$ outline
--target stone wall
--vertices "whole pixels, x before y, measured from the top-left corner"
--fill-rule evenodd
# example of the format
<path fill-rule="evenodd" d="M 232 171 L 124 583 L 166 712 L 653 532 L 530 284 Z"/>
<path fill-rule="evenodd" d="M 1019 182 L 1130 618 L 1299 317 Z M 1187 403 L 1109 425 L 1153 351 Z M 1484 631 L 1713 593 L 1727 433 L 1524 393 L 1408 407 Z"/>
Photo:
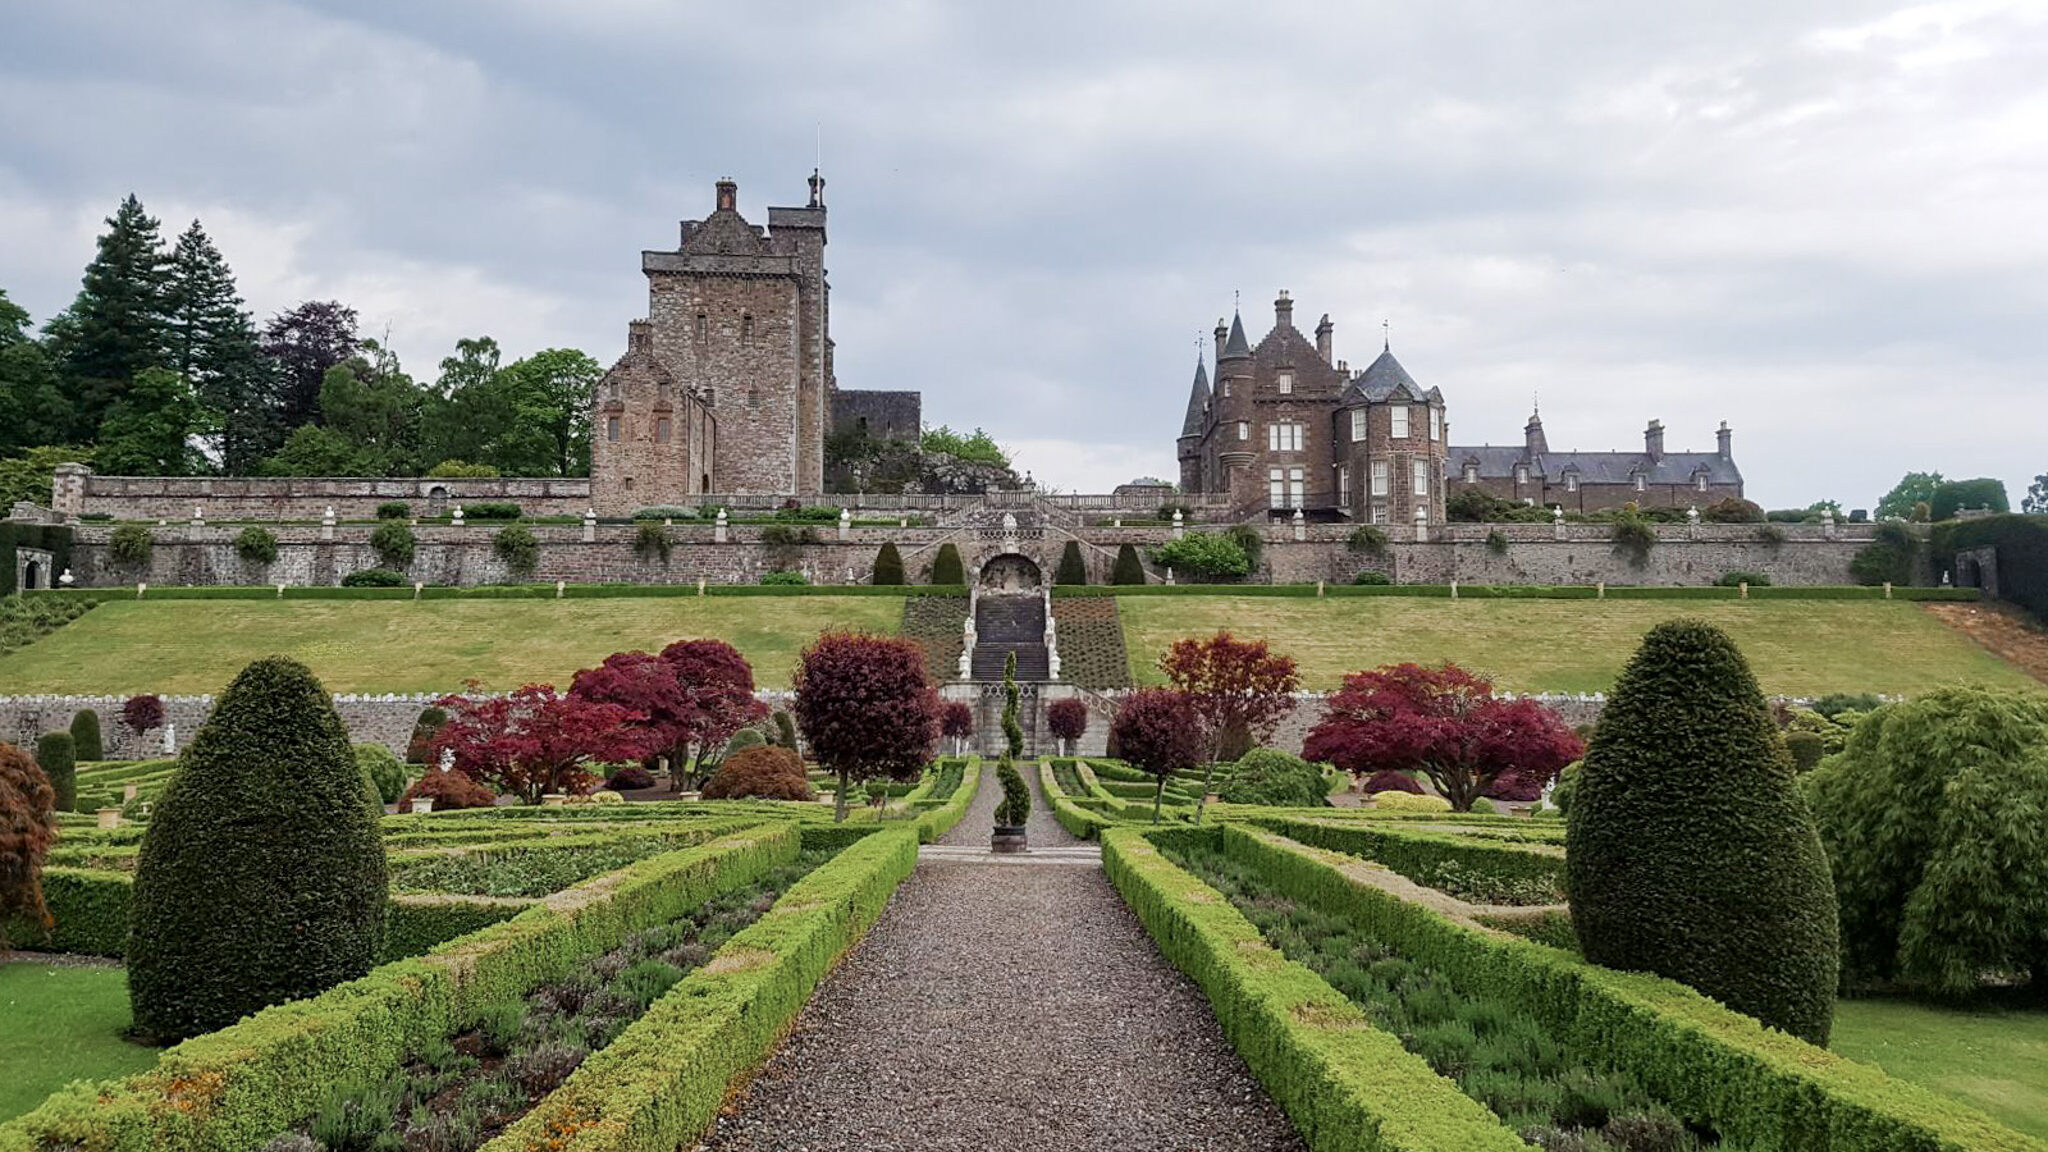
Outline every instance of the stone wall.
<path fill-rule="evenodd" d="M 581 515 L 592 503 L 589 478 L 268 478 L 100 476 L 75 465 L 59 468 L 53 492 L 53 510 L 67 519 L 89 514 L 123 520 L 189 521 L 197 507 L 212 520 L 318 520 L 330 506 L 340 519 L 372 519 L 380 503 L 407 501 L 418 515 L 435 515 L 462 503 L 517 502 L 525 514 L 536 516 Z"/>
<path fill-rule="evenodd" d="M 90 708 L 99 715 L 104 749 L 108 759 L 153 759 L 184 751 L 214 706 L 213 695 L 162 696 L 167 726 L 137 734 L 120 719 L 126 696 L 34 695 L 29 696 L 0 696 L 0 739 L 29 748 L 40 734 L 67 729 L 77 712 Z M 334 698 L 335 707 L 349 730 L 351 743 L 380 743 L 402 758 L 419 714 L 437 698 L 429 695 L 370 695 L 338 694 Z"/>
<path fill-rule="evenodd" d="M 1384 556 L 1350 552 L 1346 527 L 1309 525 L 1299 531 L 1280 523 L 1266 527 L 1260 581 L 1350 583 L 1361 570 L 1383 571 L 1400 583 L 1705 585 L 1727 571 L 1757 571 L 1780 585 L 1850 584 L 1849 562 L 1874 531 L 1868 526 L 1772 525 L 1784 539 L 1772 543 L 1754 525 L 1658 525 L 1659 541 L 1640 570 L 1613 552 L 1606 525 L 1448 525 L 1431 529 L 1424 543 L 1392 528 Z M 1128 541 L 1143 551 L 1172 538 L 1172 529 L 1153 522 L 1144 526 L 1017 530 L 923 527 L 813 527 L 817 543 L 779 546 L 763 543 L 764 525 L 731 525 L 724 533 L 706 524 L 674 525 L 669 560 L 635 555 L 636 525 L 532 525 L 540 546 L 539 567 L 525 579 L 540 582 L 669 584 L 755 582 L 764 571 L 804 570 L 815 583 L 866 583 L 881 544 L 896 542 L 913 582 L 925 582 L 941 544 L 955 543 L 970 574 L 999 555 L 1022 555 L 1049 580 L 1068 538 L 1078 539 L 1093 583 L 1107 583 L 1119 545 Z M 234 550 L 240 526 L 173 523 L 152 529 L 154 544 L 147 570 L 115 567 L 107 553 L 112 526 L 86 523 L 76 529 L 72 565 L 76 586 L 189 585 L 335 585 L 349 572 L 379 566 L 366 524 L 321 525 L 275 524 L 279 558 L 269 565 L 248 565 Z M 416 556 L 407 575 L 426 584 L 477 585 L 515 580 L 490 547 L 500 524 L 415 526 Z M 1497 554 L 1486 540 L 1492 530 L 1508 539 L 1505 551 Z"/>

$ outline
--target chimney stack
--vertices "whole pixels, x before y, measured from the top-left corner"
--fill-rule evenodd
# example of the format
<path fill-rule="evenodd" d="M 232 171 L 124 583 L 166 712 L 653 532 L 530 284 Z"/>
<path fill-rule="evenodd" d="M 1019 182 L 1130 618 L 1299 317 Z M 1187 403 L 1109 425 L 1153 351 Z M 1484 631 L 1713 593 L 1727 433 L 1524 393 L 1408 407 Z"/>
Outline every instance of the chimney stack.
<path fill-rule="evenodd" d="M 1717 433 L 1718 454 L 1721 459 L 1726 460 L 1732 459 L 1732 432 L 1725 420 L 1720 423 Z"/>
<path fill-rule="evenodd" d="M 1214 333 L 1214 362 L 1220 364 L 1223 358 L 1228 336 L 1228 329 L 1223 319 L 1219 317 Z"/>
<path fill-rule="evenodd" d="M 717 211 L 736 211 L 736 196 L 737 186 L 735 181 L 728 177 L 717 182 L 715 186 L 716 190 L 716 198 L 715 203 Z"/>
<path fill-rule="evenodd" d="M 1291 328 L 1293 324 L 1292 317 L 1292 303 L 1288 290 L 1281 288 L 1275 301 L 1276 326 L 1280 327 Z"/>
<path fill-rule="evenodd" d="M 1664 454 L 1664 428 L 1660 421 L 1653 419 L 1648 424 L 1645 434 L 1645 451 L 1652 461 L 1660 461 Z"/>
<path fill-rule="evenodd" d="M 645 319 L 629 320 L 628 353 L 651 353 L 651 322 Z"/>
<path fill-rule="evenodd" d="M 1333 363 L 1333 335 L 1334 327 L 1328 314 L 1324 313 L 1321 318 L 1315 332 L 1317 351 L 1322 360 L 1327 364 Z"/>

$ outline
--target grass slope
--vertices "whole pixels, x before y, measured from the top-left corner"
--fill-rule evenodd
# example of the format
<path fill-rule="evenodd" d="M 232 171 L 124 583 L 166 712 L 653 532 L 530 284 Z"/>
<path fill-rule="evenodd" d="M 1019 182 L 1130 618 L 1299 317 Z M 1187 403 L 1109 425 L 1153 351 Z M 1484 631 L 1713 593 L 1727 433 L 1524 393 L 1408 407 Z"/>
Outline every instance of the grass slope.
<path fill-rule="evenodd" d="M 1723 627 L 1738 642 L 1766 692 L 1799 695 L 1844 691 L 1911 693 L 1959 679 L 2014 686 L 2036 682 L 1913 604 L 1901 602 L 1757 601 L 1731 603 L 1640 600 L 1462 600 L 1381 597 L 1316 600 L 1191 596 L 1122 598 L 1119 602 L 1134 676 L 1141 685 L 1164 682 L 1154 666 L 1160 651 L 1177 638 L 1229 628 L 1240 636 L 1263 637 L 1300 662 L 1306 688 L 1334 688 L 1346 672 L 1393 662 L 1439 663 L 1446 660 L 1491 673 L 1506 687 L 1521 691 L 1606 692 L 1649 628 L 1675 615 L 1705 618 Z"/>
<path fill-rule="evenodd" d="M 155 1065 L 158 1050 L 129 1043 L 120 1034 L 131 1023 L 124 971 L 116 968 L 55 966 L 29 962 L 0 963 L 0 1045 L 0 1123 L 29 1111 L 52 1092 L 73 1080 L 117 1078 Z"/>
<path fill-rule="evenodd" d="M 711 637 L 733 643 L 753 665 L 757 683 L 770 688 L 786 688 L 798 654 L 821 630 L 841 626 L 894 634 L 903 608 L 895 597 L 807 597 L 426 601 L 110 601 L 31 646 L 0 659 L 0 693 L 218 693 L 249 660 L 278 652 L 302 660 L 335 692 L 442 692 L 459 690 L 470 677 L 495 690 L 543 680 L 565 688 L 572 673 L 622 649 L 656 650 L 680 638 Z"/>
<path fill-rule="evenodd" d="M 1845 999 L 1838 1002 L 1830 1047 L 1842 1055 L 1882 1067 L 1886 1072 L 1964 1102 L 2023 1132 L 2048 1139 L 2048 1011 L 1965 1010 L 1892 999 Z"/>

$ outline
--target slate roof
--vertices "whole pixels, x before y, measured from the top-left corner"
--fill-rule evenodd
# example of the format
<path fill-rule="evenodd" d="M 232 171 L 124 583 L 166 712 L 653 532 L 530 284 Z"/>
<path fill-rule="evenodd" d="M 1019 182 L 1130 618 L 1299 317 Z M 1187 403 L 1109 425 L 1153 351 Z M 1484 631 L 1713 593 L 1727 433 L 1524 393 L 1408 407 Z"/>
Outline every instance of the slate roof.
<path fill-rule="evenodd" d="M 1341 399 L 1347 403 L 1359 401 L 1381 402 L 1404 399 L 1418 402 L 1443 400 L 1438 388 L 1423 389 L 1387 349 L 1363 371 L 1352 378 Z"/>
<path fill-rule="evenodd" d="M 1210 399 L 1210 387 L 1204 363 L 1199 359 L 1184 420 L 1182 437 L 1201 435 Z"/>
<path fill-rule="evenodd" d="M 1741 475 L 1734 462 L 1714 452 L 1668 452 L 1654 462 L 1646 452 L 1549 452 L 1539 454 L 1529 462 L 1531 479 L 1561 485 L 1567 471 L 1575 469 L 1582 484 L 1629 484 L 1639 471 L 1649 484 L 1689 484 L 1703 467 L 1711 484 L 1740 485 Z M 1447 449 L 1446 474 L 1451 478 L 1461 477 L 1467 463 L 1477 463 L 1481 479 L 1512 479 L 1516 465 L 1524 461 L 1524 449 L 1517 446 L 1452 446 Z"/>
<path fill-rule="evenodd" d="M 1220 358 L 1249 358 L 1252 351 L 1244 330 L 1240 316 L 1234 313 L 1225 348 Z"/>

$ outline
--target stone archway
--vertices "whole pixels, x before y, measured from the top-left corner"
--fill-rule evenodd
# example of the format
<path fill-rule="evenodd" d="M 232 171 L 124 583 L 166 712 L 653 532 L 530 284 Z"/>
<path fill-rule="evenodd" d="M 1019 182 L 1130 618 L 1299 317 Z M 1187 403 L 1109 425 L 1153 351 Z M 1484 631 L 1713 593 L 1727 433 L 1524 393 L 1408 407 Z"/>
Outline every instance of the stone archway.
<path fill-rule="evenodd" d="M 427 494 L 427 510 L 429 516 L 439 516 L 445 512 L 448 504 L 448 491 L 446 487 L 438 484 L 430 487 Z"/>
<path fill-rule="evenodd" d="M 1036 590 L 1043 585 L 1043 575 L 1037 563 L 1024 555 L 1012 552 L 997 555 L 983 563 L 977 577 L 977 583 L 984 592 L 1023 592 Z"/>
<path fill-rule="evenodd" d="M 25 562 L 20 585 L 22 590 L 34 590 L 44 587 L 43 568 L 41 561 L 32 559 Z"/>

